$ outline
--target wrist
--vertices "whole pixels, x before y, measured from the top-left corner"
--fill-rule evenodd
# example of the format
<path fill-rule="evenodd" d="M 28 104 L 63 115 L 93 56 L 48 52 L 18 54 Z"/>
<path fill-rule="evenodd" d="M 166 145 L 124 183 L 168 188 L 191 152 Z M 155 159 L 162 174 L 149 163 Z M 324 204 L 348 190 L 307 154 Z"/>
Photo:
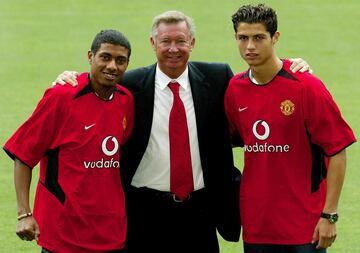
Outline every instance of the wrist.
<path fill-rule="evenodd" d="M 20 214 L 17 218 L 18 222 L 19 221 L 25 218 L 30 217 L 32 216 L 32 212 L 25 212 L 27 213 Z"/>
<path fill-rule="evenodd" d="M 337 213 L 337 212 L 330 213 L 322 212 L 321 211 L 320 217 L 328 220 L 330 224 L 334 224 L 338 221 L 338 217 L 339 217 Z"/>

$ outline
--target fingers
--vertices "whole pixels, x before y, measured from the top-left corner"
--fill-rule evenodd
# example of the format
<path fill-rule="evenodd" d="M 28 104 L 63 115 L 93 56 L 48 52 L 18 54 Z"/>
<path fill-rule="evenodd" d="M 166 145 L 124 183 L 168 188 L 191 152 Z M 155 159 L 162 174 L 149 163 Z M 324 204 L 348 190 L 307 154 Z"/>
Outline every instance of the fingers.
<path fill-rule="evenodd" d="M 28 241 L 33 241 L 31 240 L 35 239 L 35 233 L 33 231 L 29 230 L 20 230 L 22 231 L 17 231 L 16 233 L 20 239 Z"/>
<path fill-rule="evenodd" d="M 298 72 L 298 71 L 302 73 L 305 72 L 307 72 L 312 73 L 312 69 L 311 71 L 309 64 L 307 62 L 300 58 L 292 58 L 294 59 L 290 59 L 290 60 L 292 63 L 290 67 L 290 70 L 294 73 Z"/>
<path fill-rule="evenodd" d="M 320 239 L 316 247 L 318 249 L 323 248 L 325 249 L 331 246 L 335 241 L 335 237 L 333 238 L 320 238 Z"/>
<path fill-rule="evenodd" d="M 319 242 L 318 243 L 316 247 L 318 249 L 323 248 L 325 249 L 329 247 L 334 243 L 336 238 L 336 234 L 329 234 L 331 235 L 326 235 L 320 236 Z"/>
<path fill-rule="evenodd" d="M 318 227 L 316 227 L 312 236 L 312 241 L 311 242 L 312 244 L 316 242 L 319 237 L 319 232 Z"/>
<path fill-rule="evenodd" d="M 28 241 L 37 240 L 39 239 L 40 233 L 39 228 L 37 224 L 34 220 L 30 220 L 32 221 L 20 221 L 18 224 L 16 232 L 17 235 L 20 239 Z"/>
<path fill-rule="evenodd" d="M 52 86 L 53 86 L 57 84 L 65 85 L 63 84 L 68 83 L 72 85 L 72 86 L 76 86 L 78 84 L 76 79 L 79 74 L 75 71 L 64 71 L 64 72 L 60 74 L 52 84 Z"/>
<path fill-rule="evenodd" d="M 34 239 L 37 241 L 39 239 L 40 235 L 40 231 L 38 226 L 36 223 L 34 234 Z"/>

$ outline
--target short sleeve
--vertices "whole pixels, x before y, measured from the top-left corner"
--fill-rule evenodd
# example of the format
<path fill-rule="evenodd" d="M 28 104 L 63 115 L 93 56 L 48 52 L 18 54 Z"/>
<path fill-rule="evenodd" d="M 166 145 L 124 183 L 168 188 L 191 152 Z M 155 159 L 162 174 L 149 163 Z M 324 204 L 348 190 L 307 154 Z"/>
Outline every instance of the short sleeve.
<path fill-rule="evenodd" d="M 338 107 L 334 101 L 331 95 L 322 82 L 318 79 L 314 77 L 305 81 L 303 96 L 304 104 L 304 117 L 306 126 L 311 142 L 321 147 L 327 156 L 332 156 L 339 152 L 356 141 L 355 137 L 351 129 L 342 116 Z"/>
<path fill-rule="evenodd" d="M 32 114 L 20 127 L 4 145 L 4 149 L 9 156 L 13 159 L 17 158 L 31 168 L 33 168 L 41 159 L 45 154 L 47 150 L 51 148 L 56 135 L 56 130 L 59 126 L 58 121 L 60 120 L 59 113 L 61 110 L 61 105 L 57 102 L 59 101 L 57 91 L 58 89 L 54 87 L 47 90 Z"/>

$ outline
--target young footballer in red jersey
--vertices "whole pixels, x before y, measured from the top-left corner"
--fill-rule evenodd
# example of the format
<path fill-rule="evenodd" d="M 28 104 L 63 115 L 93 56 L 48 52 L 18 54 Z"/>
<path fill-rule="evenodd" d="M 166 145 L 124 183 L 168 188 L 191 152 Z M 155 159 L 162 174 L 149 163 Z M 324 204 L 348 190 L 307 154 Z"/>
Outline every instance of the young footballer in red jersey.
<path fill-rule="evenodd" d="M 275 47 L 280 35 L 277 29 L 277 19 L 275 11 L 269 7 L 262 5 L 244 5 L 232 16 L 235 32 L 235 36 L 241 56 L 249 65 L 250 69 L 231 78 L 225 97 L 225 107 L 234 141 L 243 146 L 245 157 L 240 193 L 241 219 L 243 227 L 244 249 L 246 253 L 264 252 L 269 253 L 301 253 L 324 252 L 335 241 L 338 202 L 344 178 L 346 163 L 345 149 L 356 141 L 353 132 L 344 120 L 330 94 L 319 79 L 308 73 L 293 73 L 289 70 L 290 62 L 286 60 L 280 60 L 275 53 Z"/>
<path fill-rule="evenodd" d="M 21 239 L 29 241 L 35 239 L 42 248 L 42 252 L 71 253 L 88 253 L 121 252 L 125 245 L 127 222 L 124 197 L 120 176 L 120 148 L 126 141 L 131 133 L 134 115 L 133 98 L 130 92 L 118 84 L 128 65 L 131 50 L 130 43 L 124 35 L 114 30 L 104 30 L 97 34 L 88 53 L 88 59 L 91 67 L 90 73 L 83 73 L 77 79 L 79 84 L 75 89 L 69 85 L 53 87 L 47 90 L 31 117 L 20 127 L 4 146 L 5 150 L 15 162 L 15 184 L 18 207 L 18 219 L 17 234 Z M 36 192 L 33 216 L 29 204 L 29 191 L 32 169 L 40 160 L 40 176 Z"/>

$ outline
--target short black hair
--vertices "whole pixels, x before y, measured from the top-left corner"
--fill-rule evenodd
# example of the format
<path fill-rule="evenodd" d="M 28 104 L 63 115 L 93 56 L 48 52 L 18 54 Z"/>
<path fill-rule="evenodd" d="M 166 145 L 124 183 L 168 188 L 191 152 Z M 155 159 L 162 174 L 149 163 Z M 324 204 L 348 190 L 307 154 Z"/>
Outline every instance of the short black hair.
<path fill-rule="evenodd" d="M 270 33 L 271 37 L 274 35 L 277 30 L 277 16 L 275 11 L 270 7 L 263 4 L 256 5 L 244 5 L 240 7 L 236 13 L 232 15 L 232 19 L 233 25 L 235 32 L 237 32 L 238 25 L 243 22 L 243 23 L 247 23 L 251 24 L 256 23 L 263 23 L 266 28 L 266 30 Z"/>
<path fill-rule="evenodd" d="M 129 41 L 124 34 L 116 30 L 110 29 L 106 30 L 103 30 L 98 33 L 95 37 L 92 43 L 91 48 L 92 53 L 95 55 L 103 43 L 107 43 L 115 45 L 119 45 L 124 47 L 128 49 L 128 58 L 130 58 L 131 52 L 131 46 Z"/>

